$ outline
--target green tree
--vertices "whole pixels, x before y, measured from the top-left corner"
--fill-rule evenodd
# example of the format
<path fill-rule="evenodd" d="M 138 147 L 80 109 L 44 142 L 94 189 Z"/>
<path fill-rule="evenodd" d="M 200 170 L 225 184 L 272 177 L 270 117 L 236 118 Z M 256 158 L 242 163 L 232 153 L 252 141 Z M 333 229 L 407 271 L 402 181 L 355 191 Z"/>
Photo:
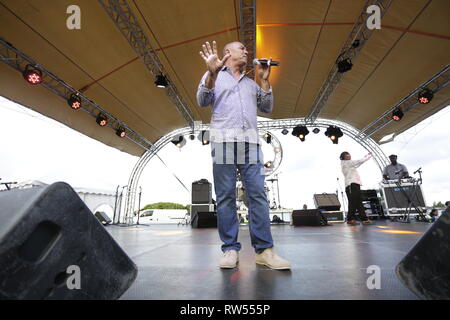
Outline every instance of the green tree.
<path fill-rule="evenodd" d="M 145 206 L 144 206 L 142 210 L 153 209 L 187 209 L 187 207 L 181 204 L 169 202 L 157 202 L 159 203 L 148 204 Z"/>
<path fill-rule="evenodd" d="M 433 207 L 436 208 L 436 207 L 439 208 L 445 208 L 445 206 L 440 200 L 439 202 L 435 203 L 437 202 L 433 202 Z"/>

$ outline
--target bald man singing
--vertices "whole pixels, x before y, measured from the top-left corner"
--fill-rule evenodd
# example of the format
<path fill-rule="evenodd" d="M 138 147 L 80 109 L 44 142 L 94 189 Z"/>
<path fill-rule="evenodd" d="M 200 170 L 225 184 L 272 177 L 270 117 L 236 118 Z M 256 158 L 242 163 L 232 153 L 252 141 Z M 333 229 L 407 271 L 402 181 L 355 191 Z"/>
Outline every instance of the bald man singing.
<path fill-rule="evenodd" d="M 249 228 L 251 239 L 251 243 L 256 253 L 256 263 L 274 269 L 291 269 L 290 263 L 273 252 L 273 239 L 271 234 L 268 202 L 264 188 L 264 171 L 263 160 L 257 128 L 257 109 L 265 113 L 271 113 L 273 106 L 273 99 L 272 90 L 269 82 L 270 66 L 258 64 L 256 72 L 260 85 L 246 76 L 245 71 L 247 63 L 248 53 L 244 45 L 239 42 L 232 42 L 225 45 L 222 60 L 218 55 L 216 42 L 213 40 L 212 47 L 208 41 L 202 47 L 200 55 L 205 61 L 207 71 L 202 78 L 197 93 L 197 103 L 203 107 L 212 106 L 212 115 L 210 129 L 210 137 L 212 150 L 214 186 L 217 202 L 218 229 L 220 238 L 223 243 L 222 247 L 223 254 L 219 263 L 220 268 L 235 268 L 239 260 L 239 251 L 242 245 L 238 242 L 239 222 L 237 217 L 236 198 L 236 177 L 238 169 L 245 187 L 249 205 Z"/>

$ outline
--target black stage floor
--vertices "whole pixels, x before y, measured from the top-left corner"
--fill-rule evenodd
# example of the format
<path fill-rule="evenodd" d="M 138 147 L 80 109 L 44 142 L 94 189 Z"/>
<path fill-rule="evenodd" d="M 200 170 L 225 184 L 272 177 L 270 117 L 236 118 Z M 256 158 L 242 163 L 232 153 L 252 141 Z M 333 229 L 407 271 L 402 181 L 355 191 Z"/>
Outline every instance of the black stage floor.
<path fill-rule="evenodd" d="M 291 271 L 276 271 L 255 264 L 255 255 L 250 243 L 248 226 L 241 226 L 239 237 L 242 247 L 238 268 L 222 270 L 217 266 L 221 255 L 220 244 L 217 229 L 193 229 L 189 226 L 165 225 L 135 226 L 128 227 L 110 226 L 106 228 L 137 265 L 139 270 L 137 279 L 121 299 L 194 300 L 243 300 L 336 299 L 416 299 L 418 298 L 399 282 L 395 274 L 395 267 L 431 224 L 420 222 L 414 222 L 407 224 L 382 220 L 371 226 L 357 226 L 353 227 L 342 224 L 324 227 L 295 227 L 287 225 L 272 225 L 272 230 L 276 252 L 290 261 L 293 267 Z M 380 289 L 369 289 L 366 282 L 373 273 L 368 273 L 367 268 L 373 265 L 380 267 Z"/>

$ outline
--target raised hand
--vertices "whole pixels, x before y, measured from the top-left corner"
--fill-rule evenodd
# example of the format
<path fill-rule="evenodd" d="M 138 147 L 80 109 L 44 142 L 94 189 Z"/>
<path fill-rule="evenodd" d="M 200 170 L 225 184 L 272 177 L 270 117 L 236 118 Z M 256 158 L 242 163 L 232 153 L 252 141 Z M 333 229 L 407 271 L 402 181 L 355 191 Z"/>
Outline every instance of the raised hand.
<path fill-rule="evenodd" d="M 200 56 L 204 59 L 207 67 L 211 75 L 215 77 L 222 68 L 224 65 L 226 61 L 230 56 L 228 52 L 222 59 L 219 59 L 217 52 L 216 42 L 214 40 L 212 49 L 211 46 L 209 42 L 206 42 L 206 43 L 202 45 L 202 51 L 199 52 Z"/>

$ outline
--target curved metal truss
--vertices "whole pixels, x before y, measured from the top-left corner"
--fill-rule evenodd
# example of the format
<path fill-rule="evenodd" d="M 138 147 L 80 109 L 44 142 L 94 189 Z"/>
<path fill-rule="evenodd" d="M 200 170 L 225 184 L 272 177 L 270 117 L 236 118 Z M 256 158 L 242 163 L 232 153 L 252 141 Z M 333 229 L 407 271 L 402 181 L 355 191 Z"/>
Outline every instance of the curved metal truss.
<path fill-rule="evenodd" d="M 274 154 L 273 159 L 266 162 L 265 165 L 264 175 L 266 176 L 270 176 L 276 172 L 280 165 L 282 161 L 283 153 L 282 146 L 280 142 L 276 136 L 272 133 L 266 130 L 260 129 L 258 134 L 262 137 L 261 138 L 265 140 L 264 136 L 268 133 L 271 137 L 271 141 L 269 143 L 273 150 Z M 266 166 L 269 162 L 270 162 L 270 166 Z"/>
<path fill-rule="evenodd" d="M 197 124 L 194 128 L 188 127 L 177 129 L 167 134 L 154 143 L 145 154 L 143 154 L 133 169 L 129 179 L 125 201 L 125 208 L 124 223 L 133 224 L 133 216 L 139 180 L 143 170 L 148 163 L 164 146 L 172 141 L 176 137 L 182 135 L 186 135 L 199 133 L 203 130 L 209 130 L 209 124 Z M 350 137 L 368 151 L 372 153 L 380 171 L 389 163 L 388 159 L 377 143 L 371 138 L 361 134 L 359 130 L 343 122 L 332 120 L 317 118 L 313 127 L 322 128 L 326 128 L 330 126 L 337 126 L 341 129 L 343 133 Z M 297 118 L 295 119 L 286 119 L 263 121 L 258 121 L 258 130 L 261 132 L 266 132 L 270 130 L 291 129 L 298 125 L 311 126 L 307 123 L 306 118 Z"/>

